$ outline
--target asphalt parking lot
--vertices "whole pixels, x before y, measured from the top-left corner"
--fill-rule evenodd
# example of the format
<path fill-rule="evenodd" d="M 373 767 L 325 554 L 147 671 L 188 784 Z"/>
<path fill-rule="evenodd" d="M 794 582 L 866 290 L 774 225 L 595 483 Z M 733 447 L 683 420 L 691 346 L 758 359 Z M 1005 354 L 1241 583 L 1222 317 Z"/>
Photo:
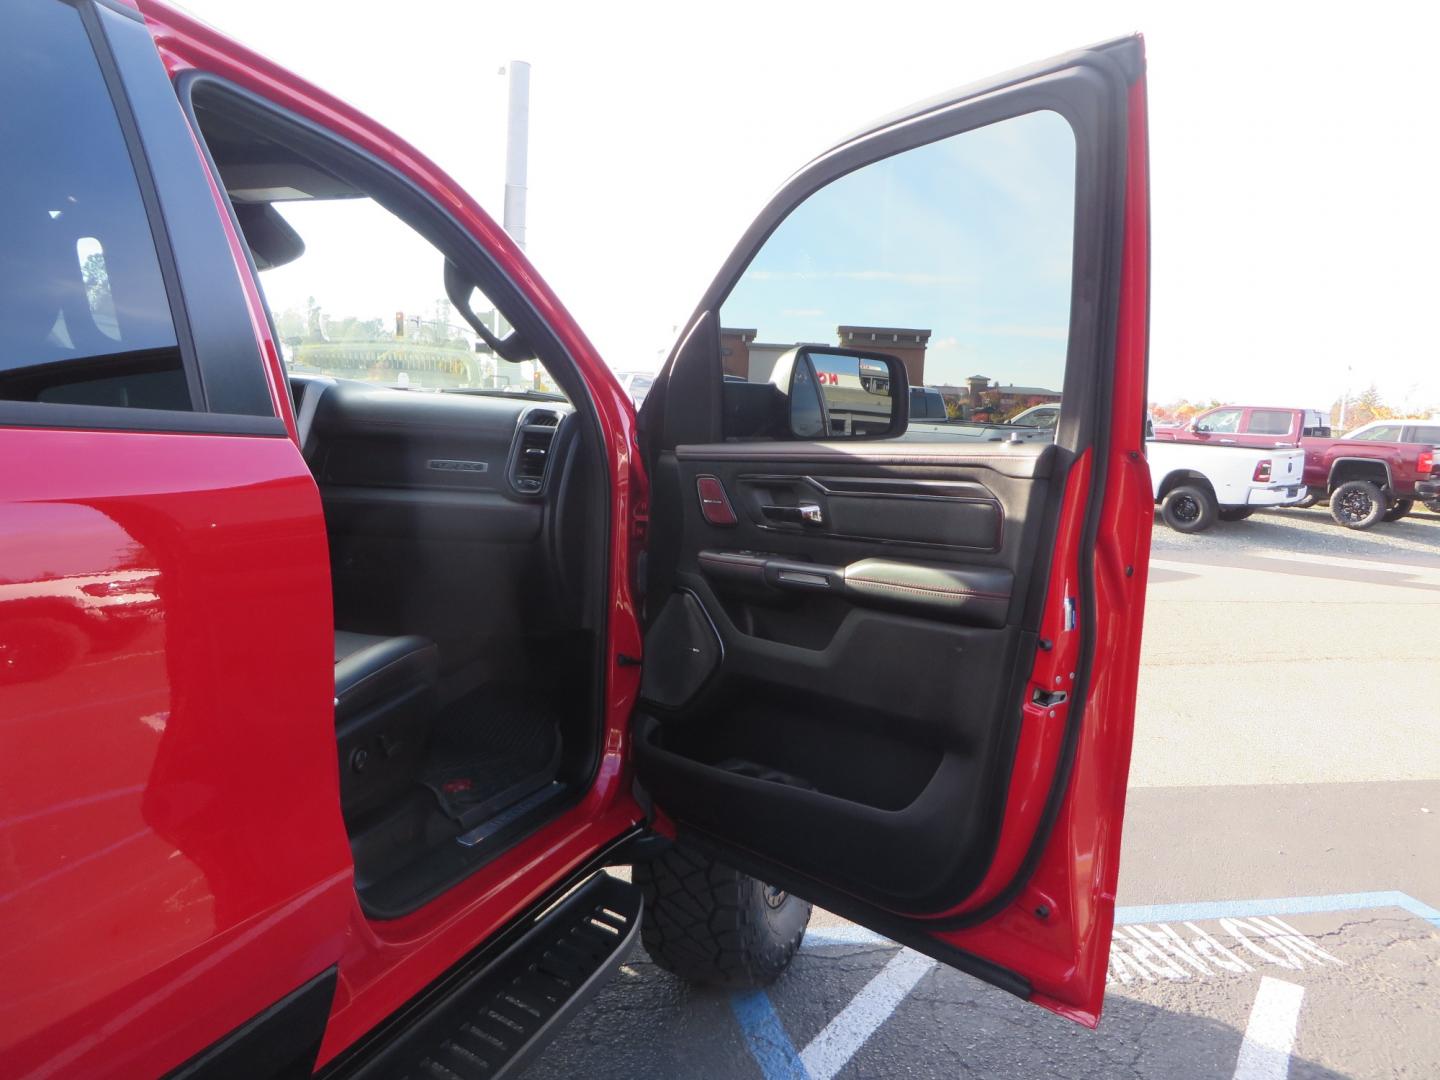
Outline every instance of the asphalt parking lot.
<path fill-rule="evenodd" d="M 1117 921 L 1106 1010 L 1098 1032 L 1086 1031 L 819 911 L 791 971 L 765 993 L 737 994 L 690 989 L 650 963 L 642 950 L 538 1059 L 529 1077 L 1069 1077 L 1278 1078 L 1440 1077 L 1440 1006 L 1434 992 L 1440 961 L 1440 516 L 1423 512 L 1363 533 L 1345 532 L 1319 509 L 1265 512 L 1194 537 L 1156 528 Z"/>

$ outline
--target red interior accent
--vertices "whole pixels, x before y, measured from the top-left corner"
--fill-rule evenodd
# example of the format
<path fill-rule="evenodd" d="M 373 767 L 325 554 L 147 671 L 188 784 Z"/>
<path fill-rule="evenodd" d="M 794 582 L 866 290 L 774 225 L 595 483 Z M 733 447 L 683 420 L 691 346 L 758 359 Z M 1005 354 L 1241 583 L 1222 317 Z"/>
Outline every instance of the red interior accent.
<path fill-rule="evenodd" d="M 710 525 L 724 527 L 732 527 L 739 523 L 721 480 L 713 475 L 702 475 L 697 478 L 697 490 L 703 516 Z"/>

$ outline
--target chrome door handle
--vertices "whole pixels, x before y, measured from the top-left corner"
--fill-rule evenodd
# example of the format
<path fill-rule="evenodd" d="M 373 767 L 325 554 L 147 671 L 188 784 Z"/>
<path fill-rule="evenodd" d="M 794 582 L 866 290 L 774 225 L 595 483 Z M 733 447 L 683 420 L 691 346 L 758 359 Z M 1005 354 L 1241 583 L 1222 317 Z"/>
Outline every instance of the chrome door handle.
<path fill-rule="evenodd" d="M 823 512 L 817 503 L 801 503 L 794 506 L 765 505 L 761 507 L 762 514 L 771 521 L 816 527 L 824 524 Z"/>

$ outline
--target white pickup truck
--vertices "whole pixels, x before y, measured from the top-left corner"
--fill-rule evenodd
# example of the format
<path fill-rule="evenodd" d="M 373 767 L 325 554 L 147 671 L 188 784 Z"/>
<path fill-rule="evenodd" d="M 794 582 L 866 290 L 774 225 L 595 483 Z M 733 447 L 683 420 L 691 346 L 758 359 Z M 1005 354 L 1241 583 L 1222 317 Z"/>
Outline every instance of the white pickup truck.
<path fill-rule="evenodd" d="M 1203 443 L 1153 440 L 1146 441 L 1146 453 L 1150 469 L 1154 496 L 1165 524 L 1178 531 L 1192 533 L 1208 529 L 1216 520 L 1241 521 L 1259 507 L 1291 505 L 1304 500 L 1307 490 L 1303 481 L 1304 451 L 1300 449 L 1267 448 L 1263 449 Z"/>

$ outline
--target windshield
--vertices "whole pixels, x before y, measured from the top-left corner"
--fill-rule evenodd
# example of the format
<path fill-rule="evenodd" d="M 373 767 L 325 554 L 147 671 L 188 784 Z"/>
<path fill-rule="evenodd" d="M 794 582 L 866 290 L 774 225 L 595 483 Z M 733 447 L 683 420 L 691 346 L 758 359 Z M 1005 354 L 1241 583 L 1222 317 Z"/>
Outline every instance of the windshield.
<path fill-rule="evenodd" d="M 262 270 L 261 281 L 274 319 L 284 362 L 290 371 L 369 381 L 407 389 L 563 396 L 539 361 L 512 363 L 493 355 L 445 296 L 442 256 L 423 236 L 370 198 L 299 199 L 269 204 L 303 241 L 303 253 L 286 264 Z M 501 314 L 476 290 L 472 307 L 492 331 L 503 337 L 509 330 Z"/>

